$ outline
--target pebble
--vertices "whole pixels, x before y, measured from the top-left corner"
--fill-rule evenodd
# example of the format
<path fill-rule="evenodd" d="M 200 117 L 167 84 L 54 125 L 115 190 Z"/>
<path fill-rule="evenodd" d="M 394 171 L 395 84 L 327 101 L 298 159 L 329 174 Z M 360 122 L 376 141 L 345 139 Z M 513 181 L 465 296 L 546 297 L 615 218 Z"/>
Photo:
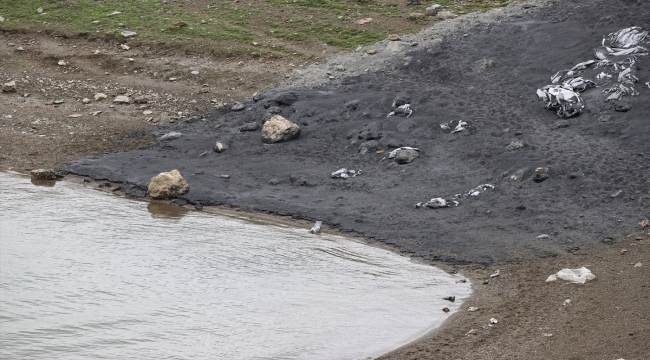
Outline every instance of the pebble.
<path fill-rule="evenodd" d="M 120 95 L 113 100 L 113 103 L 127 104 L 131 102 L 131 101 L 128 96 Z"/>
<path fill-rule="evenodd" d="M 149 115 L 152 114 L 152 111 L 150 110 L 147 110 L 143 111 L 144 116 L 145 115 Z"/>
<path fill-rule="evenodd" d="M 98 93 L 94 95 L 94 97 L 95 101 L 99 101 L 103 100 L 107 98 L 107 95 L 103 93 Z"/>
<path fill-rule="evenodd" d="M 366 53 L 372 55 L 377 53 L 377 50 L 373 49 L 370 50 Z"/>
<path fill-rule="evenodd" d="M 82 98 L 82 103 L 86 104 L 89 103 L 90 103 L 90 99 L 86 98 L 84 98 L 83 100 Z"/>
<path fill-rule="evenodd" d="M 190 72 L 192 73 L 190 74 L 195 75 L 199 75 L 199 71 L 195 70 Z"/>

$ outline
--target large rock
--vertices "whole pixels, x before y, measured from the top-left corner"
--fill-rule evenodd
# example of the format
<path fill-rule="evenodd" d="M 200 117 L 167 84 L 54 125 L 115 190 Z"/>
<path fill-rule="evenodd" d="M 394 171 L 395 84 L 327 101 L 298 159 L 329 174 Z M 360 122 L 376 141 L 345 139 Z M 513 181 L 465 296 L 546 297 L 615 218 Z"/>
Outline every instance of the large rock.
<path fill-rule="evenodd" d="M 16 83 L 15 81 L 9 81 L 11 82 L 4 83 L 2 89 L 3 92 L 16 92 L 17 88 Z"/>
<path fill-rule="evenodd" d="M 428 16 L 436 16 L 441 10 L 442 12 L 442 6 L 438 4 L 435 4 L 431 6 L 426 8 L 425 15 Z"/>
<path fill-rule="evenodd" d="M 419 158 L 419 153 L 417 150 L 409 149 L 404 149 L 402 150 L 398 150 L 395 155 L 395 161 L 399 164 L 406 164 L 411 162 L 417 158 L 418 156 Z"/>
<path fill-rule="evenodd" d="M 148 195 L 153 199 L 170 199 L 179 197 L 189 190 L 189 186 L 178 170 L 173 170 L 169 172 L 164 172 L 152 178 L 148 187 Z"/>
<path fill-rule="evenodd" d="M 57 175 L 55 171 L 51 169 L 35 169 L 30 172 L 31 178 L 33 180 L 55 180 L 57 179 Z"/>
<path fill-rule="evenodd" d="M 264 123 L 262 130 L 262 140 L 266 143 L 275 143 L 287 141 L 298 137 L 301 131 L 300 127 L 280 115 L 276 115 Z"/>

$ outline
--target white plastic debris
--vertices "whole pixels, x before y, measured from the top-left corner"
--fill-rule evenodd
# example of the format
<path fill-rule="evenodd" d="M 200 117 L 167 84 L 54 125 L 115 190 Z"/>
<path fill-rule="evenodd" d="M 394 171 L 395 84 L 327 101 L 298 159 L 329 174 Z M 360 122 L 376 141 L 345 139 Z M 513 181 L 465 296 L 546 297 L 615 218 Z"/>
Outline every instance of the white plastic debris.
<path fill-rule="evenodd" d="M 495 318 L 491 318 L 490 320 L 490 324 L 497 324 L 498 322 L 499 321 Z"/>
<path fill-rule="evenodd" d="M 316 234 L 320 233 L 322 224 L 322 221 L 316 221 L 315 224 L 309 231 L 310 234 Z"/>
<path fill-rule="evenodd" d="M 455 133 L 460 132 L 467 129 L 471 126 L 467 122 L 460 120 L 454 120 L 450 121 L 446 124 L 440 124 L 440 128 L 444 130 L 451 130 L 451 133 Z"/>
<path fill-rule="evenodd" d="M 536 237 L 541 240 L 548 239 L 550 238 L 550 236 L 546 234 L 542 234 Z"/>
<path fill-rule="evenodd" d="M 569 306 L 571 305 L 571 301 L 570 299 L 566 299 L 563 303 L 562 306 L 567 307 L 565 306 Z"/>
<path fill-rule="evenodd" d="M 387 116 L 387 118 L 397 115 L 406 115 L 407 118 L 411 115 L 414 110 L 410 108 L 410 104 L 405 104 L 400 106 L 399 106 L 394 110 L 390 112 Z"/>
<path fill-rule="evenodd" d="M 388 159 L 392 159 L 396 156 L 399 151 L 406 150 L 414 150 L 419 152 L 420 151 L 419 148 L 407 147 L 400 147 L 390 152 L 388 156 Z"/>
<path fill-rule="evenodd" d="M 491 279 L 492 278 L 497 277 L 500 275 L 500 271 L 499 269 L 497 270 L 493 273 L 489 275 Z"/>
<path fill-rule="evenodd" d="M 349 177 L 354 177 L 358 176 L 362 174 L 362 170 L 349 170 L 345 168 L 342 168 L 332 173 L 331 176 L 333 178 L 341 178 L 345 179 Z"/>
<path fill-rule="evenodd" d="M 584 102 L 579 93 L 597 85 L 601 86 L 614 82 L 609 88 L 605 88 L 602 92 L 611 94 L 606 97 L 605 101 L 619 100 L 626 96 L 636 96 L 640 93 L 634 88 L 634 84 L 639 80 L 635 74 L 637 69 L 636 62 L 636 57 L 650 55 L 648 36 L 649 32 L 639 27 L 629 27 L 610 34 L 603 38 L 602 45 L 594 50 L 594 56 L 599 60 L 589 60 L 577 64 L 570 69 L 557 72 L 551 79 L 552 84 L 537 90 L 538 97 L 544 102 L 547 109 L 555 109 L 559 117 L 566 118 L 578 115 L 584 108 Z"/>
<path fill-rule="evenodd" d="M 595 274 L 592 274 L 590 270 L 584 267 L 577 269 L 570 269 L 566 268 L 561 270 L 557 273 L 549 276 L 546 280 L 546 282 L 550 282 L 555 281 L 559 278 L 570 282 L 583 284 L 587 281 L 595 278 Z"/>
<path fill-rule="evenodd" d="M 427 202 L 425 206 L 432 208 L 443 208 L 447 207 L 458 206 L 459 204 L 457 201 L 453 200 L 448 200 L 441 198 L 433 198 Z"/>
<path fill-rule="evenodd" d="M 472 189 L 464 195 L 465 197 L 470 196 L 476 196 L 480 195 L 480 193 L 485 191 L 488 189 L 494 189 L 494 186 L 490 184 L 482 184 Z M 459 197 L 458 195 L 455 197 Z"/>

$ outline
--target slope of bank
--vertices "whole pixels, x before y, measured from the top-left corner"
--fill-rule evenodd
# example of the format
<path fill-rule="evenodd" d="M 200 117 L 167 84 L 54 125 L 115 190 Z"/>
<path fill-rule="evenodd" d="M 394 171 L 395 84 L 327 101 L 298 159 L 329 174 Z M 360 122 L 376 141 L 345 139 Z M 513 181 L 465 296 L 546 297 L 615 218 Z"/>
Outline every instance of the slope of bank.
<path fill-rule="evenodd" d="M 645 217 L 650 199 L 649 134 L 650 88 L 639 86 L 649 80 L 650 74 L 642 58 L 637 70 L 639 95 L 625 99 L 632 108 L 626 112 L 614 111 L 614 103 L 604 102 L 598 88 L 585 95 L 587 104 L 583 113 L 559 127 L 555 113 L 544 109 L 535 92 L 556 72 L 593 57 L 593 50 L 606 34 L 631 25 L 649 28 L 650 6 L 638 2 L 566 1 L 532 9 L 519 4 L 522 12 L 494 23 L 478 22 L 462 31 L 410 47 L 380 70 L 343 78 L 338 84 L 267 91 L 244 103 L 244 110 L 221 109 L 206 119 L 196 119 L 150 133 L 158 137 L 173 130 L 183 134 L 179 139 L 160 141 L 148 149 L 89 157 L 69 163 L 62 169 L 76 174 L 128 183 L 122 188 L 131 195 L 142 196 L 151 176 L 177 168 L 188 180 L 191 190 L 177 201 L 206 205 L 227 204 L 251 210 L 321 221 L 348 233 L 379 241 L 423 259 L 453 264 L 474 263 L 483 264 L 534 257 L 547 257 L 566 252 L 576 252 L 629 230 Z M 302 126 L 301 138 L 281 144 L 264 145 L 258 131 L 241 131 L 243 126 L 277 113 Z M 458 207 L 436 209 L 416 208 L 414 204 L 438 197 L 449 199 L 485 183 L 496 186 L 476 196 L 460 197 Z M 420 154 L 412 163 L 401 165 L 385 158 L 388 152 L 399 146 L 419 147 Z M 415 111 L 408 117 L 386 117 L 395 99 L 407 100 Z M 346 179 L 330 178 L 331 173 L 343 167 L 364 171 L 361 176 Z M 466 131 L 451 133 L 439 127 L 452 121 L 468 122 Z M 550 169 L 546 181 L 536 181 L 534 171 L 539 167 Z M 216 140 L 229 146 L 224 154 L 210 151 Z M 361 144 L 370 142 L 368 154 L 360 151 Z"/>

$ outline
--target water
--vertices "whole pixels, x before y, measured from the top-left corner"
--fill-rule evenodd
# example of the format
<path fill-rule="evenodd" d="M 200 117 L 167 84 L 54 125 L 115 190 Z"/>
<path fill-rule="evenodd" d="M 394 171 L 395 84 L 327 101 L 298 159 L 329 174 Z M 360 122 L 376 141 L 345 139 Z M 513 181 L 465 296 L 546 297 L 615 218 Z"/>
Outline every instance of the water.
<path fill-rule="evenodd" d="M 33 186 L 28 177 L 0 172 L 0 354 L 3 359 L 359 359 L 380 355 L 419 337 L 441 323 L 448 315 L 440 310 L 449 305 L 456 307 L 471 293 L 469 283 L 455 283 L 462 277 L 449 275 L 432 266 L 419 264 L 393 253 L 333 235 L 309 236 L 305 229 L 260 224 L 233 217 L 219 216 L 127 199 L 97 191 L 72 182 L 60 181 L 54 186 Z M 455 294 L 457 303 L 449 303 L 440 298 Z"/>

